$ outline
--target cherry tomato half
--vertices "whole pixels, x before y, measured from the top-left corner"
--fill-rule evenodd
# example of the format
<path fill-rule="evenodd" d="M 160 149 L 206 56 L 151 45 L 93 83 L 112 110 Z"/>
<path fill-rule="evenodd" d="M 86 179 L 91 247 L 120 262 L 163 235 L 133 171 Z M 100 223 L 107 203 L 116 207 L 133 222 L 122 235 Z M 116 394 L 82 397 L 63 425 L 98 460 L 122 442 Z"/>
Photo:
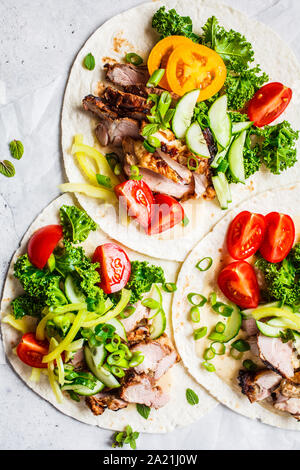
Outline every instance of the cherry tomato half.
<path fill-rule="evenodd" d="M 147 229 L 151 221 L 152 207 L 154 203 L 154 198 L 151 190 L 147 184 L 141 180 L 129 180 L 114 187 L 114 189 L 116 194 L 119 199 L 121 198 L 121 203 L 127 206 L 128 215 L 136 219 L 141 226 Z"/>
<path fill-rule="evenodd" d="M 41 341 L 36 339 L 34 333 L 27 333 L 22 336 L 21 340 L 16 349 L 17 354 L 21 361 L 28 365 L 32 367 L 39 368 L 47 368 L 47 363 L 42 362 L 43 357 L 48 354 L 49 348 L 49 344 L 47 340 Z"/>
<path fill-rule="evenodd" d="M 63 236 L 62 226 L 58 225 L 49 225 L 41 228 L 35 232 L 32 236 L 29 241 L 27 250 L 30 262 L 35 266 L 40 269 L 44 268 L 50 256 L 60 240 Z"/>
<path fill-rule="evenodd" d="M 259 301 L 259 288 L 255 272 L 252 266 L 245 261 L 237 261 L 227 265 L 220 273 L 218 277 L 218 283 L 219 287 L 223 293 L 228 299 L 242 308 L 257 308 Z"/>
<path fill-rule="evenodd" d="M 260 246 L 262 241 L 265 229 L 265 220 L 263 215 L 249 212 L 247 211 L 241 211 L 232 221 L 229 227 L 227 235 L 227 248 L 232 258 L 239 260 L 245 259 L 256 253 Z"/>
<path fill-rule="evenodd" d="M 184 217 L 184 211 L 180 203 L 174 198 L 170 196 L 162 194 L 158 194 L 154 197 L 155 203 L 153 217 L 147 233 L 151 235 L 161 233 L 165 231 L 170 229 L 182 221 Z"/>
<path fill-rule="evenodd" d="M 292 97 L 292 90 L 289 88 L 278 82 L 273 82 L 265 85 L 258 90 L 248 104 L 248 116 L 251 121 L 253 121 L 255 126 L 262 127 L 274 121 L 287 107 Z"/>
<path fill-rule="evenodd" d="M 101 279 L 100 286 L 106 294 L 114 293 L 122 289 L 127 283 L 129 279 L 131 271 L 131 263 L 125 251 L 117 245 L 113 243 L 107 243 L 97 247 L 94 253 L 92 260 L 95 264 L 97 261 L 100 265 L 99 272 Z"/>
<path fill-rule="evenodd" d="M 294 223 L 290 216 L 276 212 L 270 212 L 265 218 L 266 225 L 265 234 L 260 249 L 261 256 L 271 263 L 277 263 L 282 261 L 288 254 L 294 244 L 295 236 L 295 228 Z"/>

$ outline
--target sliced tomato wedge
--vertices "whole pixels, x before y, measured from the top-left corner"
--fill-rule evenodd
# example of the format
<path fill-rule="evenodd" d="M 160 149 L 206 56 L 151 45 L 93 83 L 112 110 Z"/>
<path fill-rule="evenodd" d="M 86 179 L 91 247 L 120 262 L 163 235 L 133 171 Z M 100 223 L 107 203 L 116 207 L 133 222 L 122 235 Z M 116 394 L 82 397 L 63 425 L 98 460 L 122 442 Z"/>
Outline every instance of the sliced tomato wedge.
<path fill-rule="evenodd" d="M 113 243 L 107 243 L 97 247 L 94 253 L 92 260 L 95 264 L 97 261 L 100 265 L 99 272 L 101 280 L 100 286 L 106 294 L 114 293 L 122 289 L 127 283 L 129 279 L 131 271 L 131 263 L 125 251 L 117 245 Z"/>
<path fill-rule="evenodd" d="M 220 273 L 218 277 L 218 283 L 219 287 L 225 296 L 231 301 L 242 308 L 257 308 L 259 301 L 259 288 L 255 272 L 252 266 L 247 261 L 237 261 L 227 265 Z"/>
<path fill-rule="evenodd" d="M 148 230 L 148 234 L 152 235 L 160 233 L 170 229 L 182 221 L 184 217 L 184 212 L 183 208 L 179 202 L 174 198 L 170 196 L 162 194 L 157 194 L 154 199 L 155 199 L 154 214 L 150 225 Z"/>
<path fill-rule="evenodd" d="M 62 239 L 63 235 L 62 227 L 59 225 L 49 225 L 41 228 L 35 232 L 32 236 L 29 241 L 27 250 L 30 262 L 35 266 L 40 269 L 44 268 L 50 256 L 61 239 Z"/>
<path fill-rule="evenodd" d="M 154 203 L 154 199 L 153 194 L 151 190 L 147 184 L 141 180 L 129 180 L 116 186 L 115 186 L 114 190 L 121 204 L 125 205 L 127 207 L 128 215 L 136 219 L 141 226 L 147 229 L 151 221 L 152 210 L 151 210 Z"/>
<path fill-rule="evenodd" d="M 49 350 L 49 344 L 47 340 L 37 340 L 34 333 L 25 333 L 22 337 L 20 342 L 17 347 L 16 351 L 18 356 L 22 362 L 32 367 L 39 368 L 47 368 L 47 363 L 42 362 L 43 357 L 48 354 Z"/>
<path fill-rule="evenodd" d="M 295 237 L 295 226 L 293 221 L 289 215 L 283 214 L 276 212 L 270 212 L 265 218 L 266 225 L 265 234 L 260 249 L 261 256 L 271 263 L 277 263 L 282 261 L 289 253 L 294 243 Z"/>
<path fill-rule="evenodd" d="M 232 258 L 239 260 L 245 259 L 257 252 L 262 242 L 265 229 L 265 220 L 263 215 L 249 212 L 250 211 L 242 211 L 232 220 L 227 233 L 227 248 Z"/>
<path fill-rule="evenodd" d="M 251 121 L 253 121 L 255 126 L 262 127 L 271 123 L 280 115 L 281 115 L 288 105 L 292 97 L 292 90 L 279 82 L 273 82 L 265 85 L 258 90 L 248 104 L 248 116 Z"/>

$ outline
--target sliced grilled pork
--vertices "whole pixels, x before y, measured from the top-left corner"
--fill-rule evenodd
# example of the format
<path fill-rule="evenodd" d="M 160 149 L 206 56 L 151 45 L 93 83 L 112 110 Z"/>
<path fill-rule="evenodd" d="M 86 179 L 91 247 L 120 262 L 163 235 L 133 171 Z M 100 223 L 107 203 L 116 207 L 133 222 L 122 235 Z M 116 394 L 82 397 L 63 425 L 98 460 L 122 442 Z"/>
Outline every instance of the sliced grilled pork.
<path fill-rule="evenodd" d="M 145 181 L 153 192 L 165 194 L 172 196 L 178 199 L 186 198 L 194 193 L 194 183 L 193 181 L 189 184 L 176 183 L 170 179 L 150 170 L 144 168 L 140 168 L 140 173 Z M 127 168 L 127 171 L 131 170 Z"/>
<path fill-rule="evenodd" d="M 157 380 L 165 374 L 169 368 L 173 366 L 179 358 L 172 344 L 164 333 L 159 339 L 139 343 L 130 349 L 134 352 L 140 351 L 144 356 L 144 361 L 135 368 L 135 372 L 139 374 L 145 373 Z"/>
<path fill-rule="evenodd" d="M 275 408 L 281 411 L 289 412 L 291 414 L 297 419 L 300 420 L 300 384 L 296 384 L 288 380 L 282 380 L 279 386 L 275 391 L 273 395 L 273 403 Z"/>
<path fill-rule="evenodd" d="M 143 404 L 147 406 L 152 407 L 156 409 L 160 408 L 166 405 L 169 400 L 169 395 L 163 392 L 162 388 L 155 385 L 154 380 L 145 374 L 140 374 L 142 375 L 135 374 L 121 387 L 120 394 L 121 399 L 129 403 L 136 403 Z"/>
<path fill-rule="evenodd" d="M 136 139 L 140 137 L 139 130 L 139 125 L 137 121 L 129 118 L 111 119 L 108 117 L 103 117 L 100 122 L 97 126 L 95 130 L 96 135 L 99 141 L 102 146 L 112 145 L 117 146 L 122 146 L 122 139 L 126 136 L 132 137 Z"/>
<path fill-rule="evenodd" d="M 248 336 L 252 336 L 256 335 L 259 331 L 256 324 L 256 320 L 254 318 L 250 318 L 248 319 L 244 319 L 242 322 L 242 328 L 246 333 Z"/>
<path fill-rule="evenodd" d="M 238 381 L 241 388 L 242 393 L 246 395 L 251 403 L 256 401 L 260 401 L 270 396 L 272 392 L 280 382 L 283 378 L 275 372 L 268 370 L 261 370 L 257 372 L 249 372 L 241 370 L 238 377 Z"/>
<path fill-rule="evenodd" d="M 146 66 L 136 66 L 129 64 L 116 63 L 114 64 L 105 64 L 104 66 L 106 73 L 106 79 L 119 86 L 142 85 L 146 85 L 149 78 L 148 70 Z"/>
<path fill-rule="evenodd" d="M 137 303 L 133 305 L 135 307 L 135 311 L 127 318 L 121 319 L 120 320 L 124 327 L 126 331 L 126 333 L 130 332 L 136 328 L 140 322 L 144 319 L 148 319 L 150 310 L 147 307 L 143 306 L 141 302 L 137 302 Z"/>
<path fill-rule="evenodd" d="M 126 93 L 111 87 L 107 87 L 104 92 L 103 96 L 106 101 L 110 107 L 117 111 L 120 116 L 131 117 L 140 120 L 145 120 L 147 114 L 149 114 L 151 108 L 151 104 L 147 103 L 146 99 L 137 95 L 130 93 Z"/>
<path fill-rule="evenodd" d="M 150 336 L 150 330 L 148 325 L 143 325 L 145 326 L 139 326 L 127 334 L 127 339 L 130 346 L 132 346 L 138 343 L 148 340 Z"/>
<path fill-rule="evenodd" d="M 85 370 L 86 369 L 86 365 L 84 356 L 84 352 L 83 348 L 82 348 L 75 352 L 75 353 L 72 358 L 68 363 L 74 367 L 75 371 Z"/>
<path fill-rule="evenodd" d="M 257 338 L 257 342 L 259 351 L 259 356 L 261 359 L 268 367 L 281 375 L 286 378 L 293 377 L 294 373 L 294 370 L 292 362 L 293 349 L 292 348 L 291 342 L 283 343 L 280 338 L 273 338 L 269 337 L 259 334 Z"/>
<path fill-rule="evenodd" d="M 128 407 L 128 403 L 118 397 L 115 393 L 109 392 L 103 392 L 105 393 L 100 393 L 96 395 L 86 397 L 86 402 L 89 407 L 93 413 L 93 414 L 98 415 L 102 415 L 106 408 L 107 408 L 113 411 L 116 411 L 120 409 Z"/>
<path fill-rule="evenodd" d="M 179 177 L 183 180 L 185 184 L 189 184 L 191 182 L 192 178 L 192 172 L 185 166 L 179 163 L 174 159 L 170 157 L 167 153 L 163 152 L 161 149 L 157 149 L 157 152 L 156 152 L 159 156 L 172 170 L 176 172 Z"/>
<path fill-rule="evenodd" d="M 102 119 L 103 118 L 117 119 L 119 117 L 116 111 L 112 110 L 109 106 L 103 99 L 102 97 L 97 97 L 93 95 L 90 94 L 85 97 L 82 101 L 83 107 L 86 111 L 90 111 L 92 112 Z"/>

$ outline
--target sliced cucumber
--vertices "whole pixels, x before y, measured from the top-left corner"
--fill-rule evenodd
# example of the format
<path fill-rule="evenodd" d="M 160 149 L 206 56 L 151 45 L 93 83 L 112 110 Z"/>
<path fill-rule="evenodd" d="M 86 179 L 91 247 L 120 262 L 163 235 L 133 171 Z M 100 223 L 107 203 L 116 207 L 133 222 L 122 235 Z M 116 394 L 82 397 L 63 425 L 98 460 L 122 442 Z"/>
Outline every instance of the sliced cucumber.
<path fill-rule="evenodd" d="M 93 360 L 93 364 L 94 362 L 96 368 L 98 368 L 102 366 L 106 357 L 107 353 L 104 344 L 102 344 L 96 347 L 91 347 L 89 348 L 92 355 Z"/>
<path fill-rule="evenodd" d="M 116 378 L 115 378 L 113 374 L 103 367 L 102 366 L 98 367 L 95 365 L 92 353 L 88 346 L 85 346 L 84 350 L 85 358 L 87 364 L 90 371 L 94 374 L 96 378 L 102 382 L 106 386 L 110 388 L 116 388 L 120 387 L 120 385 Z"/>
<path fill-rule="evenodd" d="M 162 335 L 166 328 L 166 317 L 165 312 L 161 309 L 155 317 L 153 318 L 152 323 L 150 329 L 151 335 L 150 333 L 150 338 L 154 340 L 158 338 Z"/>
<path fill-rule="evenodd" d="M 226 323 L 225 329 L 223 333 L 213 332 L 210 334 L 208 338 L 214 341 L 218 341 L 224 343 L 228 342 L 229 341 L 235 337 L 239 332 L 241 327 L 242 321 L 242 316 L 239 308 L 234 304 L 230 304 L 230 305 L 233 309 L 233 311 L 231 315 L 228 319 Z"/>
<path fill-rule="evenodd" d="M 267 324 L 273 327 L 282 328 L 288 328 L 292 329 L 297 328 L 297 325 L 295 323 L 288 319 L 283 317 L 275 317 L 268 321 L 267 320 Z"/>
<path fill-rule="evenodd" d="M 120 321 L 115 318 L 112 319 L 107 321 L 106 324 L 109 324 L 115 327 L 115 333 L 121 337 L 124 341 L 127 341 L 126 331 L 123 325 Z"/>
<path fill-rule="evenodd" d="M 261 333 L 265 336 L 272 337 L 280 337 L 280 331 L 282 331 L 282 328 L 274 327 L 266 323 L 258 321 L 256 321 L 257 328 L 258 328 Z"/>
<path fill-rule="evenodd" d="M 294 346 L 296 349 L 299 355 L 300 353 L 300 334 L 294 331 L 293 330 L 294 342 Z"/>
<path fill-rule="evenodd" d="M 206 158 L 210 158 L 210 155 L 208 147 L 201 128 L 197 122 L 194 122 L 188 129 L 186 133 L 186 142 L 188 147 L 195 155 Z"/>
<path fill-rule="evenodd" d="M 66 296 L 71 303 L 80 303 L 85 302 L 85 298 L 86 299 L 84 295 L 77 287 L 71 274 L 70 274 L 66 277 L 64 287 Z"/>
<path fill-rule="evenodd" d="M 67 384 L 62 387 L 62 390 L 65 391 L 71 390 L 78 394 L 78 395 L 85 396 L 91 396 L 96 394 L 103 390 L 105 386 L 101 381 L 97 381 L 95 386 L 92 390 L 87 387 L 82 385 L 74 385 L 70 384 L 70 385 Z"/>
<path fill-rule="evenodd" d="M 236 134 L 241 132 L 250 128 L 253 123 L 252 121 L 246 121 L 244 122 L 233 122 L 232 125 L 232 134 Z"/>
<path fill-rule="evenodd" d="M 246 131 L 241 132 L 234 140 L 230 147 L 228 155 L 228 159 L 230 171 L 234 178 L 239 182 L 244 183 L 245 181 L 245 175 L 244 164 L 243 151 L 246 135 Z"/>
<path fill-rule="evenodd" d="M 241 313 L 242 313 L 243 318 L 247 319 L 252 318 L 252 313 L 253 311 L 258 309 L 259 308 L 271 308 L 276 307 L 274 308 L 279 308 L 280 304 L 279 302 L 272 302 L 259 306 L 261 307 L 256 308 L 247 309 L 242 311 Z"/>
<path fill-rule="evenodd" d="M 224 149 L 229 145 L 231 137 L 232 131 L 232 127 L 231 120 L 227 112 L 227 96 L 223 95 L 215 101 L 209 110 L 208 115 L 211 130 L 215 138 L 220 146 Z"/>
<path fill-rule="evenodd" d="M 231 193 L 230 189 L 225 173 L 218 173 L 217 175 L 212 177 L 212 180 L 215 191 L 221 207 L 221 209 L 225 210 L 228 209 L 228 203 L 231 202 Z"/>
<path fill-rule="evenodd" d="M 172 121 L 172 128 L 174 133 L 176 137 L 182 139 L 185 135 L 188 128 L 190 127 L 196 103 L 199 96 L 200 90 L 196 89 L 191 91 L 187 93 L 181 98 L 177 104 L 174 115 Z"/>

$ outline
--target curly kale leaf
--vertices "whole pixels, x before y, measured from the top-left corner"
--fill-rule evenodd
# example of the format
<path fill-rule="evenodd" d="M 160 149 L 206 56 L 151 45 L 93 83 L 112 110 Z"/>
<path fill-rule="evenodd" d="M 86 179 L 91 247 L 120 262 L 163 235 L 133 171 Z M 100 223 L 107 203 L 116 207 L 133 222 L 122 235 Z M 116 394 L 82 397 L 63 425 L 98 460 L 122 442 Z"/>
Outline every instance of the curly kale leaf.
<path fill-rule="evenodd" d="M 65 240 L 74 243 L 80 243 L 86 240 L 90 232 L 90 231 L 94 231 L 97 229 L 97 225 L 88 215 L 85 211 L 74 206 L 63 205 L 60 209 L 59 213 L 64 235 Z"/>
<path fill-rule="evenodd" d="M 42 270 L 37 268 L 31 264 L 27 254 L 19 257 L 14 266 L 14 275 L 21 283 L 26 294 L 39 300 L 39 302 L 43 302 L 47 305 L 63 305 L 68 303 L 66 298 L 60 287 L 61 276 L 51 273 L 46 270 Z"/>
<path fill-rule="evenodd" d="M 162 39 L 168 36 L 174 35 L 178 35 L 185 36 L 189 38 L 195 42 L 199 42 L 200 36 L 192 32 L 193 26 L 191 18 L 187 16 L 180 16 L 174 8 L 166 12 L 166 8 L 163 5 L 154 15 L 152 21 L 152 26 L 158 33 Z"/>
<path fill-rule="evenodd" d="M 256 92 L 262 85 L 268 81 L 268 75 L 265 73 L 261 73 L 261 70 L 259 66 L 254 67 L 254 68 L 246 70 L 242 70 L 238 73 L 234 72 L 229 72 L 225 81 L 225 91 L 227 95 L 228 103 L 228 108 L 234 110 L 238 110 L 243 109 L 248 101 L 253 97 Z"/>
<path fill-rule="evenodd" d="M 261 159 L 269 170 L 274 174 L 279 174 L 296 163 L 297 159 L 296 142 L 299 136 L 299 132 L 293 130 L 289 122 L 283 121 L 282 123 L 270 126 L 266 126 L 263 128 L 257 128 L 255 131 L 256 135 L 263 138 L 261 146 Z"/>
<path fill-rule="evenodd" d="M 237 111 L 228 111 L 229 116 L 231 120 L 231 122 L 244 122 L 249 120 L 247 114 L 241 113 Z"/>
<path fill-rule="evenodd" d="M 125 289 L 130 289 L 132 292 L 130 302 L 132 304 L 142 299 L 142 295 L 147 292 L 149 292 L 153 284 L 161 284 L 165 283 L 165 278 L 163 269 L 159 266 L 151 265 L 147 262 L 133 261 L 131 264 L 131 274 L 128 282 Z"/>
<path fill-rule="evenodd" d="M 12 301 L 12 308 L 13 314 L 16 319 L 21 319 L 26 315 L 35 317 L 39 317 L 42 311 L 45 306 L 45 302 L 35 297 L 33 297 L 27 294 L 24 294 L 19 296 Z"/>

